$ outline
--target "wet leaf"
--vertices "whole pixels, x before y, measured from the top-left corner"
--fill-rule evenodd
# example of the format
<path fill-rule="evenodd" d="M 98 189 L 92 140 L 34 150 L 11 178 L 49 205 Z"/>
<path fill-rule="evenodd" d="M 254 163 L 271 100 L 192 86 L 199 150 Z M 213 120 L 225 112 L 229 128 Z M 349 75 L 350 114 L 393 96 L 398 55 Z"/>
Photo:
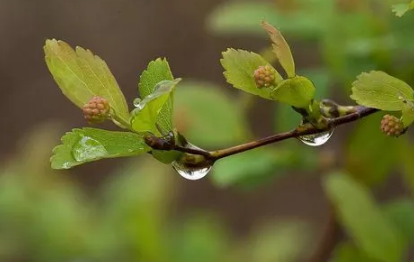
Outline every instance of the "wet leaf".
<path fill-rule="evenodd" d="M 173 94 L 174 89 L 178 83 L 182 79 L 177 79 L 172 81 L 166 80 L 159 82 L 152 93 L 144 98 L 131 113 L 131 127 L 134 131 L 139 132 L 151 132 L 158 135 L 161 135 L 157 127 L 157 123 L 159 123 L 159 119 L 164 117 L 168 117 L 172 119 L 172 115 L 166 115 L 168 114 L 161 115 L 162 110 Z M 164 125 L 164 128 L 169 127 Z"/>
<path fill-rule="evenodd" d="M 145 143 L 140 135 L 128 132 L 120 132 L 91 128 L 85 128 L 81 129 L 74 129 L 70 132 L 66 133 L 62 138 L 62 144 L 54 148 L 52 157 L 51 158 L 51 166 L 55 169 L 68 169 L 81 164 L 105 158 L 110 158 L 132 156 L 138 155 L 149 151 L 150 149 Z"/>
<path fill-rule="evenodd" d="M 146 70 L 142 72 L 140 78 L 139 87 L 139 91 L 141 99 L 144 99 L 155 91 L 156 86 L 159 82 L 167 80 L 171 81 L 174 80 L 168 61 L 164 59 L 159 58 L 155 60 L 150 62 Z M 174 97 L 173 92 L 169 98 L 162 108 L 159 114 L 157 121 L 162 131 L 166 133 L 173 129 L 172 121 L 173 111 L 173 101 Z"/>
<path fill-rule="evenodd" d="M 120 89 L 114 77 L 110 71 L 106 63 L 99 57 L 93 54 L 90 50 L 86 50 L 80 47 L 76 47 L 76 51 L 71 48 L 68 44 L 60 40 L 53 39 L 46 41 L 44 48 L 46 63 L 51 74 L 65 96 L 81 109 L 93 96 L 101 96 L 108 100 L 114 116 L 115 120 L 120 120 L 125 123 L 128 122 L 129 112 L 125 98 Z"/>
<path fill-rule="evenodd" d="M 351 98 L 355 100 L 359 104 L 367 107 L 371 107 L 383 110 L 392 111 L 398 111 L 403 109 L 407 101 L 413 102 L 414 101 L 413 97 L 414 93 L 412 88 L 406 83 L 381 71 L 372 71 L 368 73 L 363 73 L 358 76 L 356 81 L 352 84 L 352 93 Z"/>

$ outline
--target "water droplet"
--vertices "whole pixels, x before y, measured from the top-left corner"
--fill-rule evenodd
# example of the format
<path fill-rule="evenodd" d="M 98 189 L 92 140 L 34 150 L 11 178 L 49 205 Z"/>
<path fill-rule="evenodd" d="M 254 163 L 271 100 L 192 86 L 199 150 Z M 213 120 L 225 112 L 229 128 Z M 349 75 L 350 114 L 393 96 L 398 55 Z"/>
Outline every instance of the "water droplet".
<path fill-rule="evenodd" d="M 301 136 L 298 139 L 304 143 L 305 144 L 311 146 L 320 146 L 326 143 L 332 135 L 334 131 L 334 129 L 331 129 L 331 130 L 315 134 L 313 134 Z"/>
<path fill-rule="evenodd" d="M 190 180 L 198 180 L 204 177 L 208 174 L 212 167 L 212 166 L 192 167 L 187 166 L 186 164 L 179 161 L 174 161 L 172 164 L 173 168 L 184 178 Z"/>
<path fill-rule="evenodd" d="M 135 107 L 141 110 L 143 107 L 143 105 L 141 103 L 142 100 L 139 98 L 135 98 L 133 102 L 134 107 Z"/>
<path fill-rule="evenodd" d="M 83 162 L 101 158 L 107 155 L 108 153 L 104 146 L 98 142 L 98 141 L 90 137 L 86 136 L 82 136 L 82 138 L 74 145 L 72 150 L 72 154 L 75 160 L 79 162 Z"/>

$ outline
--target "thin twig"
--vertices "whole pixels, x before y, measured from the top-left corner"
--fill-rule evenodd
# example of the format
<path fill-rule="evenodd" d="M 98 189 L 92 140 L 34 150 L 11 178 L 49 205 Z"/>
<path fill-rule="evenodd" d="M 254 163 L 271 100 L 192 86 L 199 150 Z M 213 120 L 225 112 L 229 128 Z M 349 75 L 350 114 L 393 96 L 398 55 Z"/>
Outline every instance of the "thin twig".
<path fill-rule="evenodd" d="M 326 131 L 341 125 L 358 120 L 374 113 L 378 111 L 377 109 L 360 106 L 356 106 L 350 113 L 344 116 L 333 118 L 328 119 L 327 124 L 325 128 L 317 128 L 310 125 L 302 126 L 288 132 L 280 133 L 269 136 L 264 138 L 228 148 L 218 150 L 214 151 L 206 151 L 201 149 L 193 148 L 188 148 L 180 146 L 176 146 L 173 150 L 175 150 L 191 154 L 201 155 L 212 161 L 215 161 L 225 157 L 240 153 L 256 148 L 291 138 L 297 138 L 301 136 L 315 134 Z"/>

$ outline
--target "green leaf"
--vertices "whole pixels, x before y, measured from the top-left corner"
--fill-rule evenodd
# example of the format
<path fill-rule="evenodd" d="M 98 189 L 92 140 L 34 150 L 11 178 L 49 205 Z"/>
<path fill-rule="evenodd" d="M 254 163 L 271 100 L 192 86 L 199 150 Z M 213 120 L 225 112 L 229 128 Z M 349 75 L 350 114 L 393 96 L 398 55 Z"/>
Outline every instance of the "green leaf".
<path fill-rule="evenodd" d="M 224 161 L 220 161 L 215 164 L 213 171 L 210 177 L 217 186 L 226 187 L 236 184 L 257 184 L 263 181 L 284 172 L 279 169 L 281 168 L 276 168 L 281 159 L 278 152 L 266 149 L 257 149 L 235 155 L 230 157 Z"/>
<path fill-rule="evenodd" d="M 262 20 L 268 21 L 271 24 L 278 25 L 279 29 L 283 32 L 298 36 L 302 39 L 320 40 L 320 37 L 324 35 L 326 29 L 330 26 L 329 22 L 331 17 L 335 10 L 335 2 L 319 1 L 308 1 L 300 3 L 300 7 L 288 12 L 279 7 L 274 2 L 242 1 L 226 1 L 216 7 L 210 14 L 207 20 L 207 26 L 210 31 L 224 36 L 241 35 L 250 35 L 267 37 L 259 25 Z"/>
<path fill-rule="evenodd" d="M 292 219 L 288 221 L 283 221 L 262 223 L 255 229 L 250 241 L 246 243 L 244 250 L 249 250 L 248 256 L 236 261 L 252 261 L 271 262 L 278 261 L 282 262 L 304 261 L 303 253 L 307 253 L 309 250 L 311 240 L 309 227 L 304 222 Z M 251 252 L 251 257 L 249 256 Z"/>
<path fill-rule="evenodd" d="M 410 103 L 405 104 L 405 105 L 402 110 L 402 121 L 405 128 L 410 126 L 414 121 L 414 104 L 410 102 Z"/>
<path fill-rule="evenodd" d="M 162 110 L 173 94 L 175 87 L 181 79 L 177 79 L 172 81 L 164 80 L 158 83 L 155 88 L 152 94 L 145 97 L 137 106 L 137 108 L 132 111 L 131 122 L 131 127 L 134 131 L 139 132 L 151 132 L 155 134 L 160 135 L 157 127 L 157 123 L 160 123 L 159 120 L 165 117 L 172 118 L 172 115 L 161 115 Z M 163 119 L 167 122 L 173 121 L 170 119 Z M 164 126 L 165 129 L 168 126 Z"/>
<path fill-rule="evenodd" d="M 406 242 L 407 246 L 412 244 L 414 239 L 414 203 L 413 199 L 407 198 L 401 198 L 403 199 L 394 200 L 388 203 L 383 206 L 383 210 L 385 217 L 387 217 L 399 231 L 404 238 Z"/>
<path fill-rule="evenodd" d="M 140 78 L 139 87 L 139 91 L 141 99 L 144 99 L 148 96 L 154 92 L 158 83 L 165 80 L 174 80 L 168 61 L 164 59 L 159 58 L 154 61 L 150 62 L 146 70 L 141 74 Z M 174 97 L 172 93 L 171 95 L 160 112 L 157 122 L 163 132 L 170 132 L 173 128 L 172 122 L 173 110 L 173 101 Z"/>
<path fill-rule="evenodd" d="M 229 49 L 222 53 L 223 57 L 220 61 L 225 70 L 224 75 L 228 83 L 232 84 L 234 87 L 244 91 L 251 94 L 259 96 L 266 99 L 272 100 L 270 96 L 271 90 L 270 88 L 258 88 L 254 80 L 254 71 L 260 66 L 271 65 L 259 55 L 255 53 L 242 50 Z M 277 84 L 283 80 L 281 76 L 277 72 L 275 80 Z"/>
<path fill-rule="evenodd" d="M 358 246 L 371 257 L 383 262 L 400 261 L 404 251 L 405 246 L 402 237 L 392 223 L 386 219 L 374 201 L 367 188 L 358 183 L 349 176 L 341 173 L 333 173 L 326 177 L 324 185 L 328 196 L 334 205 L 338 213 L 339 218 L 346 230 Z"/>
<path fill-rule="evenodd" d="M 329 262 L 375 262 L 378 260 L 375 260 L 369 257 L 364 253 L 360 250 L 355 247 L 352 243 L 346 242 L 338 245 L 335 249 L 333 253 L 332 258 Z"/>
<path fill-rule="evenodd" d="M 54 148 L 52 157 L 51 158 L 51 166 L 55 169 L 67 169 L 89 162 L 105 158 L 110 158 L 132 156 L 138 155 L 149 151 L 150 149 L 143 140 L 141 136 L 137 134 L 128 132 L 117 132 L 91 128 L 84 128 L 82 129 L 74 129 L 70 132 L 67 132 L 62 138 L 62 144 Z"/>
<path fill-rule="evenodd" d="M 398 166 L 400 155 L 395 153 L 400 151 L 402 146 L 407 142 L 407 137 L 402 136 L 397 139 L 390 137 L 384 135 L 378 127 L 378 123 L 380 123 L 382 116 L 378 114 L 376 114 L 360 121 L 355 129 L 351 134 L 348 141 L 346 141 L 345 156 L 345 167 L 348 172 L 361 182 L 369 184 L 377 184 L 385 180 L 391 173 L 392 169 Z M 377 150 L 380 148 L 387 148 L 387 150 Z"/>
<path fill-rule="evenodd" d="M 68 44 L 63 41 L 54 39 L 46 41 L 44 48 L 45 56 L 45 60 L 48 68 L 53 77 L 65 96 L 81 109 L 93 96 L 101 96 L 108 100 L 111 108 L 114 119 L 123 123 L 128 123 L 129 111 L 125 98 L 120 89 L 114 77 L 110 71 L 106 63 L 99 57 L 93 54 L 90 50 L 86 50 L 80 47 L 76 47 L 76 51 L 71 48 Z"/>
<path fill-rule="evenodd" d="M 351 98 L 355 100 L 359 104 L 367 107 L 371 107 L 383 110 L 392 111 L 398 111 L 403 109 L 407 101 L 413 101 L 413 89 L 406 83 L 381 71 L 372 71 L 368 73 L 363 73 L 358 76 L 352 87 L 352 93 Z"/>
<path fill-rule="evenodd" d="M 281 33 L 275 28 L 267 22 L 263 21 L 261 26 L 266 30 L 270 37 L 273 43 L 273 51 L 278 59 L 279 62 L 289 77 L 292 78 L 296 76 L 295 70 L 295 66 L 292 54 L 290 48 L 288 44 Z"/>
<path fill-rule="evenodd" d="M 296 76 L 296 77 L 284 80 L 272 91 L 271 96 L 272 99 L 300 108 L 307 108 L 314 96 L 315 92 L 315 88 L 312 82 L 308 79 L 304 77 L 300 76 Z"/>
<path fill-rule="evenodd" d="M 408 3 L 396 4 L 392 5 L 392 12 L 394 12 L 396 16 L 401 17 L 407 12 L 413 9 L 414 9 L 414 1 L 410 2 L 412 3 Z"/>
<path fill-rule="evenodd" d="M 212 84 L 204 82 L 188 81 L 184 81 L 176 92 L 175 99 L 177 105 L 175 112 L 175 124 L 178 130 L 189 140 L 200 146 L 218 147 L 229 144 L 236 144 L 246 139 L 247 121 L 239 108 L 237 103 L 218 87 Z"/>

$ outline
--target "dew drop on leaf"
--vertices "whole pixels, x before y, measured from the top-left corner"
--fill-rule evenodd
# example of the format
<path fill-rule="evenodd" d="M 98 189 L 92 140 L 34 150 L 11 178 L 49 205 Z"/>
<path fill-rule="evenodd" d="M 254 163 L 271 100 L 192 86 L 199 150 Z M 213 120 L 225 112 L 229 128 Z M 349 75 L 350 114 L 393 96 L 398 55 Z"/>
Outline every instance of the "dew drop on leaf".
<path fill-rule="evenodd" d="M 90 137 L 86 136 L 82 136 L 80 140 L 75 144 L 74 145 L 72 149 L 72 154 L 75 160 L 81 162 L 97 159 L 101 158 L 107 155 L 108 153 L 104 146 L 96 140 Z"/>
<path fill-rule="evenodd" d="M 331 130 L 315 134 L 305 135 L 297 138 L 305 144 L 311 146 L 320 146 L 324 144 L 329 140 L 332 135 L 334 131 L 334 129 L 331 129 Z"/>
<path fill-rule="evenodd" d="M 139 108 L 141 107 L 140 104 L 142 100 L 139 98 L 135 98 L 133 102 L 134 107 Z"/>
<path fill-rule="evenodd" d="M 173 167 L 177 172 L 179 174 L 184 178 L 190 180 L 198 180 L 204 177 L 208 174 L 212 167 L 213 166 L 194 167 L 190 167 L 186 165 L 186 164 L 179 161 L 174 161 L 172 164 Z"/>

